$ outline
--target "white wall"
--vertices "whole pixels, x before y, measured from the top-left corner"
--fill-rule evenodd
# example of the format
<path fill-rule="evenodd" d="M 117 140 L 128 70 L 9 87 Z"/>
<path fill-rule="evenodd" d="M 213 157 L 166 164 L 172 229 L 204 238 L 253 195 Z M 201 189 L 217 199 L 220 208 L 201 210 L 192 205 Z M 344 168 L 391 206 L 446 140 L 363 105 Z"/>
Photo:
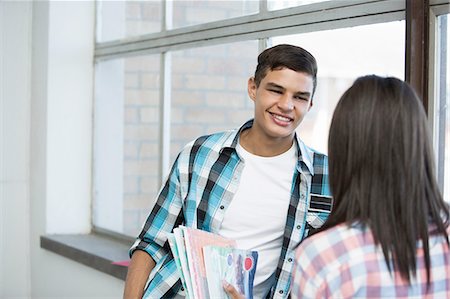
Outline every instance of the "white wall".
<path fill-rule="evenodd" d="M 0 166 L 1 171 L 0 180 L 1 191 L 0 210 L 0 297 L 4 298 L 16 294 L 20 296 L 28 296 L 30 292 L 30 242 L 29 179 L 30 90 L 31 19 L 32 7 L 30 3 L 15 3 L 1 2 L 0 7 L 0 98 L 1 124 L 0 137 L 1 143 Z"/>
<path fill-rule="evenodd" d="M 0 298 L 121 298 L 123 281 L 97 271 L 40 248 L 39 236 L 50 233 L 85 233 L 91 230 L 91 160 L 93 73 L 94 16 L 95 10 L 93 1 L 74 2 L 64 1 L 0 1 L 0 234 Z"/>

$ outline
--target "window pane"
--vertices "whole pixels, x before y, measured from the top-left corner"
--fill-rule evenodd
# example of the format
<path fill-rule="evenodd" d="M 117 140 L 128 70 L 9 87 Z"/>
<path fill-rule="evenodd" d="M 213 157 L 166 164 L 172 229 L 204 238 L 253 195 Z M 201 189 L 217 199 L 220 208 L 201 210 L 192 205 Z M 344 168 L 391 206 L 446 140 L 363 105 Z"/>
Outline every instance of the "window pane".
<path fill-rule="evenodd" d="M 450 203 L 450 108 L 450 92 L 449 88 L 450 84 L 449 72 L 450 68 L 450 59 L 449 44 L 450 34 L 448 28 L 448 23 L 449 15 L 444 15 L 439 17 L 438 18 L 438 52 L 438 68 L 437 84 L 438 88 L 436 97 L 435 110 L 435 127 L 435 144 L 437 163 L 437 170 L 438 182 L 446 201 Z"/>
<path fill-rule="evenodd" d="M 271 10 L 277 10 L 287 8 L 304 5 L 322 2 L 332 1 L 330 0 L 268 0 L 268 9 Z"/>
<path fill-rule="evenodd" d="M 172 59 L 172 92 L 171 115 L 171 163 L 184 145 L 199 136 L 224 130 L 236 128 L 252 117 L 253 113 L 253 103 L 247 95 L 247 80 L 253 75 L 258 53 L 258 43 L 254 41 L 242 42 L 173 52 Z"/>
<path fill-rule="evenodd" d="M 161 31 L 161 0 L 154 0 L 150 1 L 97 1 L 97 42 L 103 42 L 157 32 Z"/>
<path fill-rule="evenodd" d="M 159 162 L 160 158 L 159 147 L 159 84 L 160 60 L 159 55 L 152 55 L 99 62 L 96 67 L 96 74 L 94 132 L 94 194 L 93 221 L 95 226 L 121 233 L 136 235 L 145 219 L 159 188 Z"/>
<path fill-rule="evenodd" d="M 404 47 L 405 34 L 404 30 L 405 24 L 401 21 L 325 31 L 277 37 L 273 37 L 273 44 L 289 43 L 303 47 L 316 57 L 318 65 L 317 89 L 313 99 L 313 107 L 300 125 L 298 131 L 305 143 L 319 151 L 326 153 L 329 127 L 335 106 L 341 95 L 353 82 L 359 76 L 370 74 L 394 76 L 404 80 Z"/>
<path fill-rule="evenodd" d="M 226 0 L 222 1 L 212 0 L 177 0 L 171 1 L 173 4 L 173 13 L 172 24 L 173 28 L 183 27 L 221 20 L 257 13 L 259 8 L 259 2 L 252 0 L 236 0 L 232 1 Z"/>

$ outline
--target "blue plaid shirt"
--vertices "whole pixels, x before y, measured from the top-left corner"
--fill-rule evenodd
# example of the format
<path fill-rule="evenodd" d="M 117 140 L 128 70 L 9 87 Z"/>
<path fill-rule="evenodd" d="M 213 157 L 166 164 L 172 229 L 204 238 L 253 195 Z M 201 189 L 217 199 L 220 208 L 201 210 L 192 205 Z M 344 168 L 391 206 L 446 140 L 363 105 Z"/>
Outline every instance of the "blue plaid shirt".
<path fill-rule="evenodd" d="M 167 243 L 167 234 L 180 224 L 218 233 L 225 214 L 238 188 L 238 182 L 244 166 L 236 151 L 240 132 L 251 127 L 254 121 L 250 120 L 239 129 L 201 137 L 185 146 L 176 159 L 166 182 L 159 194 L 157 201 L 136 241 L 130 249 L 130 256 L 136 250 L 144 250 L 152 257 L 156 264 L 149 278 L 144 294 L 144 298 L 172 298 L 177 294 L 184 295 L 175 264 Z M 298 160 L 292 183 L 290 203 L 286 220 L 281 253 L 275 275 L 275 282 L 271 291 L 270 298 L 286 298 L 289 293 L 294 262 L 294 249 L 308 233 L 310 229 L 320 227 L 329 215 L 332 203 L 328 182 L 328 161 L 326 156 L 310 149 L 296 136 Z"/>

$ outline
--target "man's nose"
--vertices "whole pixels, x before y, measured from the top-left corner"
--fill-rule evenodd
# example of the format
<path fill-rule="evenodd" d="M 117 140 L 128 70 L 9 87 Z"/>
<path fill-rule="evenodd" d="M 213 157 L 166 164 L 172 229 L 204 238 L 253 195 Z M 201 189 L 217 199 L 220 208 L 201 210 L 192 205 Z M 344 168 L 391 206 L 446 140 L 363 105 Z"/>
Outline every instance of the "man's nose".
<path fill-rule="evenodd" d="M 294 107 L 294 105 L 293 100 L 291 95 L 285 94 L 280 99 L 278 103 L 279 108 L 283 110 L 288 111 L 292 110 Z"/>

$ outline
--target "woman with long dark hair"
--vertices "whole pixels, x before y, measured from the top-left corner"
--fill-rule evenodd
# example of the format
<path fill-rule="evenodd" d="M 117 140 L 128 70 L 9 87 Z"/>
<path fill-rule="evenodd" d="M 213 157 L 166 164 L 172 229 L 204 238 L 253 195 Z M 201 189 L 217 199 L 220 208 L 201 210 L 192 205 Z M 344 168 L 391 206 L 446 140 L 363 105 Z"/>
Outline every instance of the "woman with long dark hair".
<path fill-rule="evenodd" d="M 296 250 L 296 266 L 291 294 L 293 298 L 450 298 L 449 208 L 443 199 L 436 182 L 434 168 L 434 160 L 427 120 L 422 104 L 413 90 L 407 83 L 395 78 L 384 78 L 373 75 L 359 78 L 342 96 L 335 110 L 329 133 L 329 158 L 330 184 L 334 200 L 332 213 L 320 230 L 305 240 Z"/>

